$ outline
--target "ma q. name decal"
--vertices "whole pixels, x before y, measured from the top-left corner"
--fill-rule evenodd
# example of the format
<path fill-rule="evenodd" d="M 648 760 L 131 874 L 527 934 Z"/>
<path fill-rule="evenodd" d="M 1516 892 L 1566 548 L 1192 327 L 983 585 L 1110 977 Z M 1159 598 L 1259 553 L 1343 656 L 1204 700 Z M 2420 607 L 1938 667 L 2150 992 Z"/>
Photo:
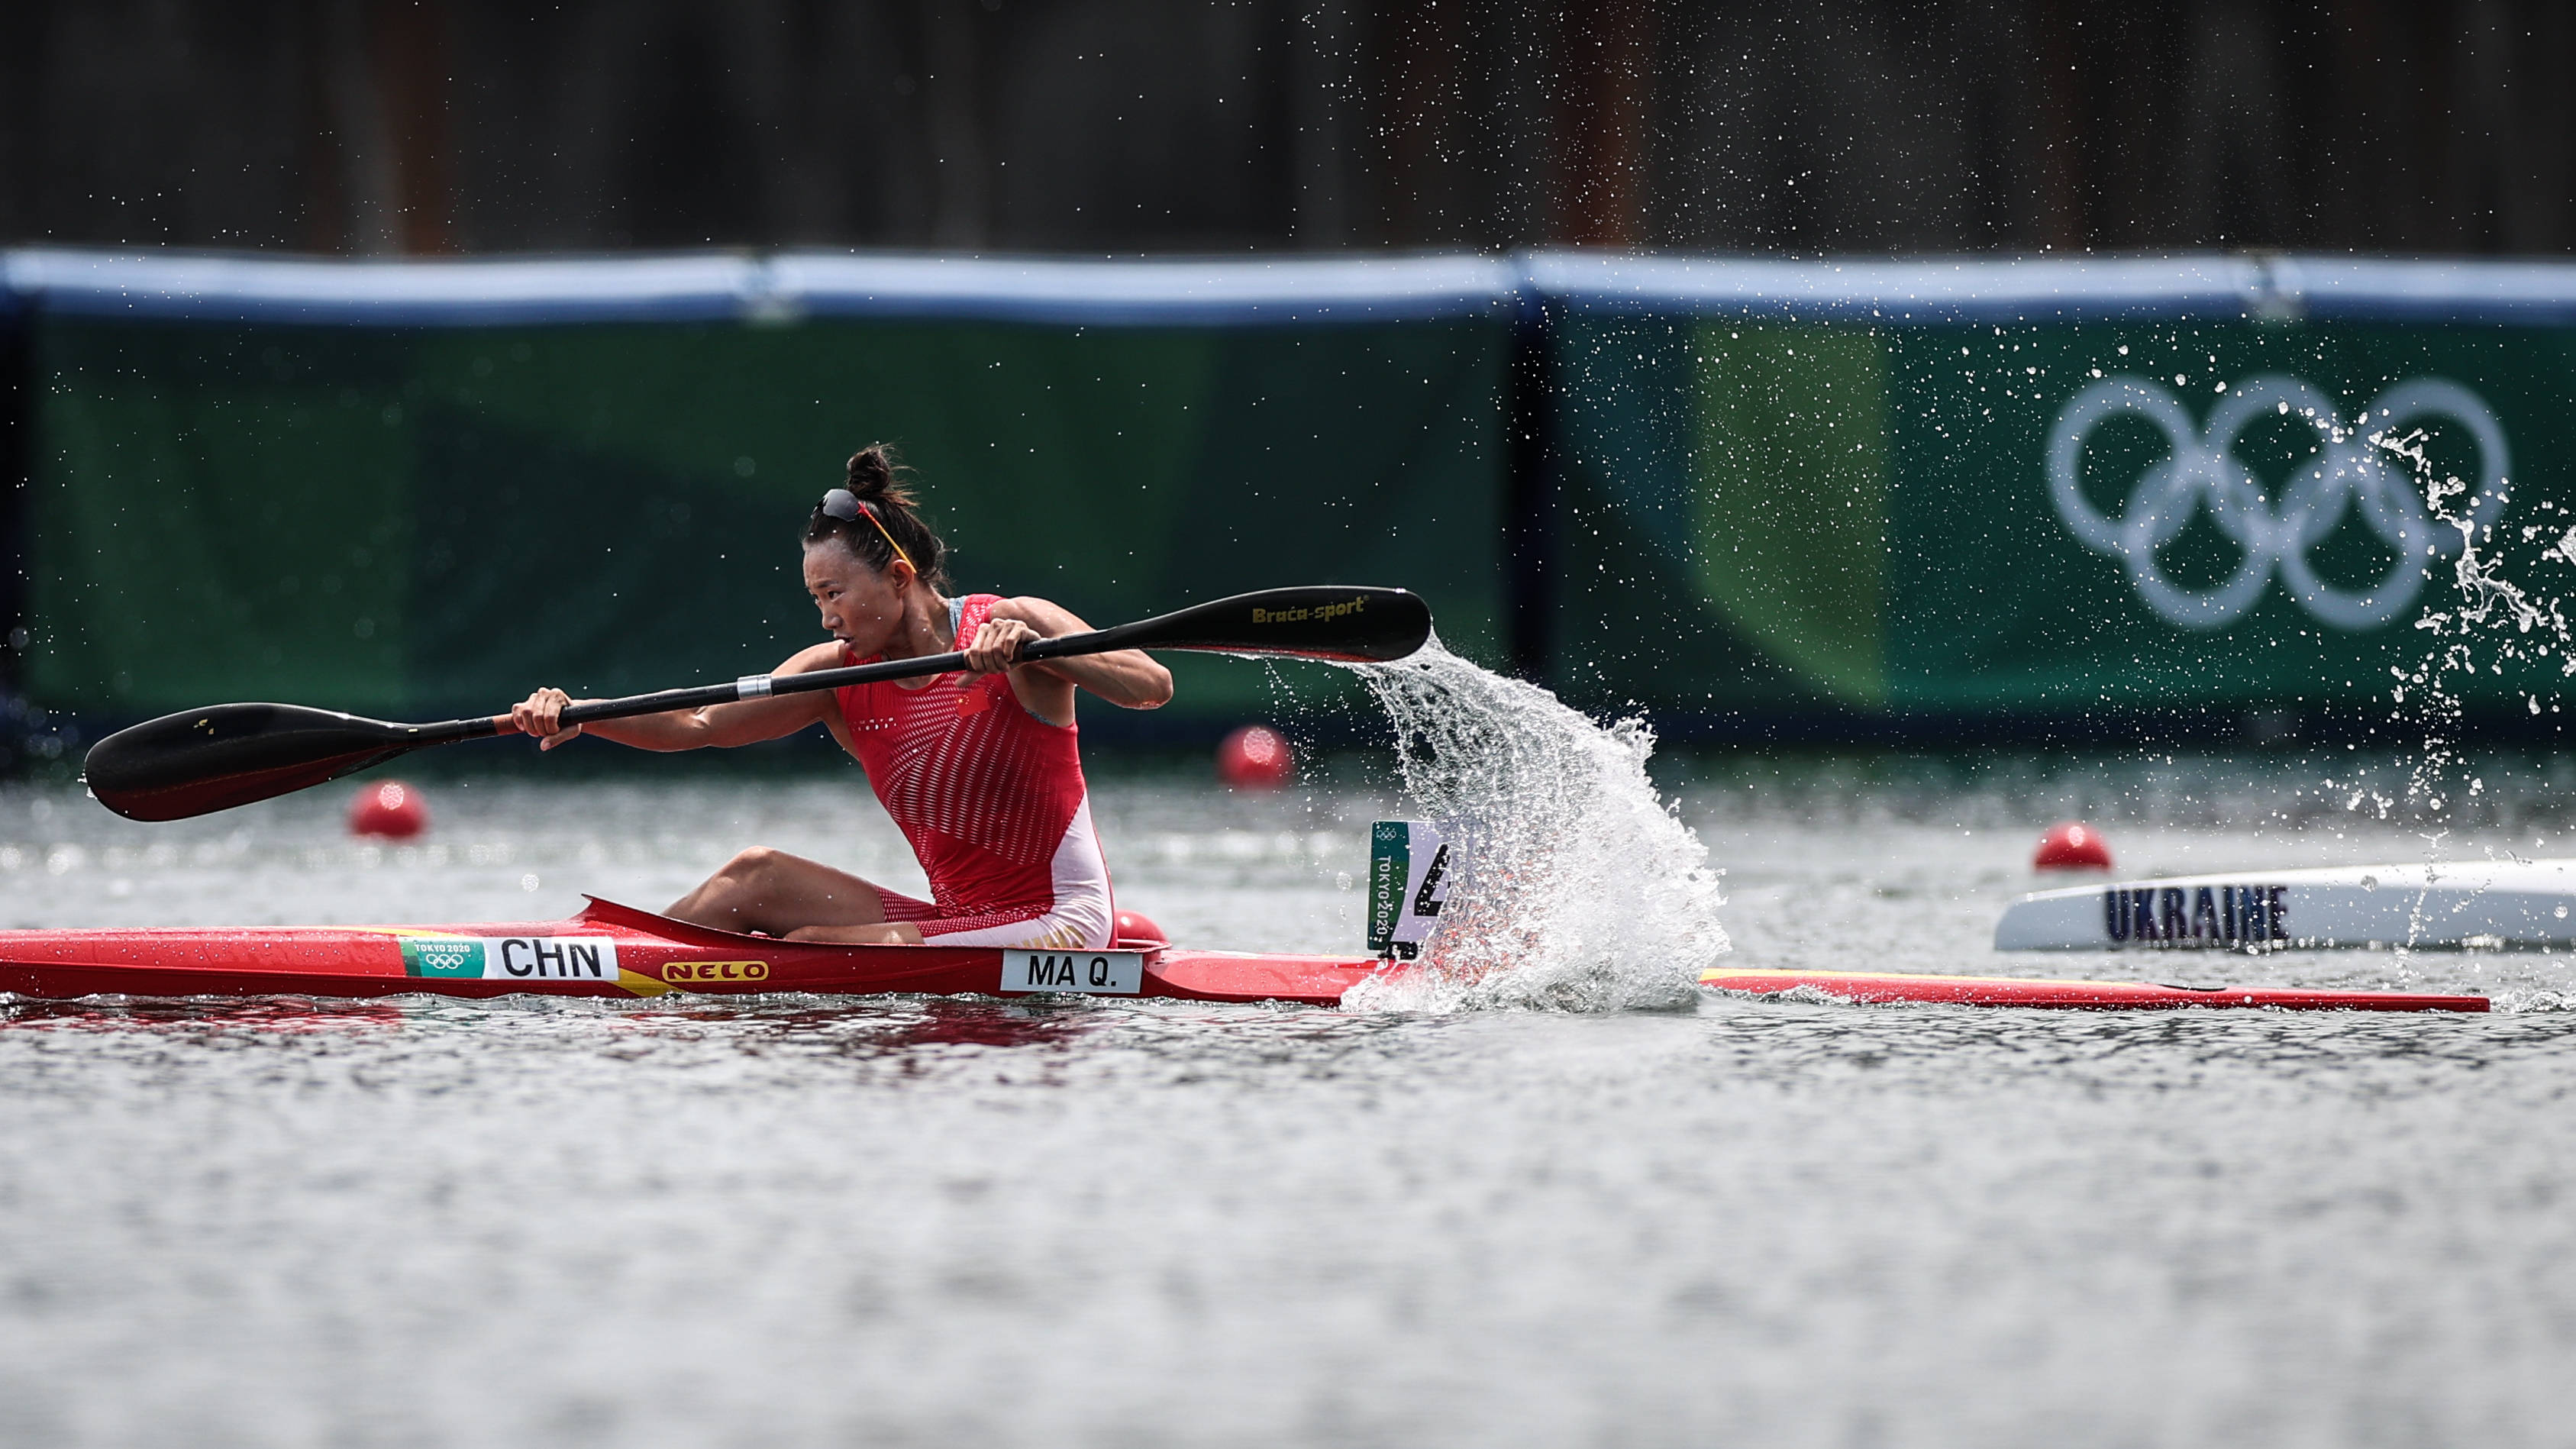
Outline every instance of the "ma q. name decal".
<path fill-rule="evenodd" d="M 2085 548 L 2117 558 L 2150 611 L 2170 624 L 2195 631 L 2222 628 L 2253 607 L 2276 571 L 2293 599 L 2319 622 L 2348 633 L 2380 628 L 2405 616 L 2425 583 L 2428 559 L 2459 557 L 2464 534 L 2489 528 L 2506 505 L 2510 462 L 2502 426 L 2481 398 L 2456 382 L 2416 378 L 2382 392 L 2349 424 L 2316 386 L 2291 377 L 2259 376 L 2232 385 L 2198 429 L 2180 398 L 2156 379 L 2123 375 L 2101 378 L 2072 397 L 2054 422 L 2045 463 L 2051 499 L 2062 522 Z M 2446 418 L 2464 427 L 2478 445 L 2480 478 L 2464 516 L 2438 520 L 2393 456 L 2409 425 Z M 2171 451 L 2140 474 L 2116 518 L 2094 508 L 2083 490 L 2083 449 L 2093 430 L 2124 414 L 2141 418 L 2163 433 Z M 2321 451 L 2272 497 L 2232 452 L 2241 433 L 2265 414 L 2292 418 L 2315 431 Z M 2236 572 L 2206 590 L 2184 587 L 2165 576 L 2156 552 L 2176 539 L 2201 507 L 2242 553 Z M 2396 555 L 2385 576 L 2357 589 L 2340 589 L 2319 577 L 2308 555 L 2352 513 Z"/>
<path fill-rule="evenodd" d="M 1002 969 L 998 989 L 1005 993 L 1053 992 L 1058 993 L 1136 995 L 1142 993 L 1143 953 L 1136 951 L 1107 950 L 1077 951 L 1013 948 L 1002 952 Z"/>

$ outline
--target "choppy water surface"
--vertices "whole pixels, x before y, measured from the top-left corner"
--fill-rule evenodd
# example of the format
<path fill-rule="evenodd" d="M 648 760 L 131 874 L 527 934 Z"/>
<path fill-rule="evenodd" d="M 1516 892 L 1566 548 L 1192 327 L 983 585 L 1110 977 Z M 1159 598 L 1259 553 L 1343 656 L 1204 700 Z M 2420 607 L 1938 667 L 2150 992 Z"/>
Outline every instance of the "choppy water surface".
<path fill-rule="evenodd" d="M 2420 857 L 2413 834 L 2313 808 L 2303 767 L 2209 765 L 2200 775 L 1804 774 L 1784 785 L 1759 762 L 1713 766 L 1680 804 L 1725 879 L 1724 930 L 1746 963 L 2381 984 L 2499 991 L 2524 1009 L 2481 1018 L 2195 1012 L 2121 1017 L 1703 999 L 1677 1010 L 1394 1009 L 1372 1012 L 956 1000 L 12 1006 L 0 1011 L 0 1441 L 16 1444 L 2284 1444 L 2565 1443 L 2576 1402 L 2576 1047 L 2564 955 L 1996 958 L 1985 941 L 2041 823 L 2089 806 L 2137 870 Z M 762 841 L 918 881 L 854 777 L 727 781 L 678 771 L 579 784 L 522 780 L 433 786 L 437 828 L 420 847 L 360 848 L 339 835 L 335 793 L 167 827 L 129 825 L 58 789 L 0 790 L 0 925 L 509 919 L 572 909 L 581 890 L 659 906 L 739 846 Z M 1196 945 L 1342 951 L 1358 940 L 1365 823 L 1386 804 L 1361 787 L 1243 800 L 1190 780 L 1109 779 L 1098 790 L 1122 897 Z M 2538 778 L 2483 792 L 2488 815 L 2445 848 L 2573 854 Z"/>

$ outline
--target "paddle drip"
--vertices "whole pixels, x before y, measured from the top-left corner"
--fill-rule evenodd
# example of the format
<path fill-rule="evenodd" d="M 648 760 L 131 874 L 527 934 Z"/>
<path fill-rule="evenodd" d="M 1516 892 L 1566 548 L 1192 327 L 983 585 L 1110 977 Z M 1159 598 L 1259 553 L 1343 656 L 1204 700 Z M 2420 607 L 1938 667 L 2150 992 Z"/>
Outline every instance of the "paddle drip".
<path fill-rule="evenodd" d="M 1365 984 L 1345 1001 L 1363 1009 L 1443 1010 L 1516 1007 L 1567 1010 L 1669 1008 L 1695 1001 L 1697 973 L 1729 948 L 1719 916 L 1720 883 L 1699 840 L 1660 799 L 1645 769 L 1653 734 L 1642 718 L 1603 727 L 1534 685 L 1503 678 L 1447 652 L 1434 637 L 1417 655 L 1392 665 L 1354 665 L 1396 727 L 1401 778 L 1409 810 L 1465 829 L 1473 853 L 1419 971 L 1403 982 Z"/>

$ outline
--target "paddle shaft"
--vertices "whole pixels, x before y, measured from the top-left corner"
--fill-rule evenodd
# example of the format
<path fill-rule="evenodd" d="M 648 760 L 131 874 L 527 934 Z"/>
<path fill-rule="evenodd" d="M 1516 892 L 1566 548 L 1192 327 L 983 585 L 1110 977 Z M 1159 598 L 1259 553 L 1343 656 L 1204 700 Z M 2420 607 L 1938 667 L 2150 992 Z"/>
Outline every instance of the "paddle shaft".
<path fill-rule="evenodd" d="M 676 689 L 569 706 L 559 714 L 560 723 L 569 725 L 675 711 L 772 696 L 821 691 L 867 683 L 940 674 L 965 669 L 968 660 L 961 650 L 946 653 L 786 675 L 767 674 L 744 676 L 731 683 Z M 1031 640 L 1023 644 L 1016 662 L 1025 663 L 1114 651 L 1132 647 L 1195 647 L 1168 637 L 1170 616 L 1093 631 Z M 453 722 L 453 726 L 490 726 L 451 737 L 461 739 L 484 733 L 509 733 L 509 715 Z M 1256 653 L 1258 644 L 1235 640 L 1232 647 Z"/>
<path fill-rule="evenodd" d="M 784 695 L 831 690 L 859 684 L 948 673 L 966 668 L 967 660 L 962 650 L 946 653 L 786 675 L 762 674 L 742 677 L 731 683 L 669 690 L 573 705 L 560 712 L 559 719 L 566 726 Z M 1120 631 L 1112 629 L 1034 640 L 1023 645 L 1017 663 L 1105 652 L 1125 647 L 1111 637 Z M 462 739 L 482 733 L 508 733 L 510 716 L 502 715 L 485 719 L 452 721 L 454 727 L 484 726 L 452 737 Z M 450 726 L 429 726 L 434 731 Z"/>

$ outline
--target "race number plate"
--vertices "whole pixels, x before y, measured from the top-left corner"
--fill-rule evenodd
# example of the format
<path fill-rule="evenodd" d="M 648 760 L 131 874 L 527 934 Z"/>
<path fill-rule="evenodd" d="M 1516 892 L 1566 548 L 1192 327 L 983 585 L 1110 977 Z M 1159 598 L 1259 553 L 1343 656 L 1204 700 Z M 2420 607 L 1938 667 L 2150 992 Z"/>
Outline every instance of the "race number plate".
<path fill-rule="evenodd" d="M 1463 850 L 1450 837 L 1458 828 L 1408 821 L 1379 821 L 1372 824 L 1367 941 L 1370 952 L 1413 960 L 1439 923 L 1463 861 Z"/>
<path fill-rule="evenodd" d="M 1141 990 L 1143 953 L 1130 951 L 1005 950 L 999 990 L 1003 992 L 1059 992 L 1093 994 L 1138 994 Z"/>

